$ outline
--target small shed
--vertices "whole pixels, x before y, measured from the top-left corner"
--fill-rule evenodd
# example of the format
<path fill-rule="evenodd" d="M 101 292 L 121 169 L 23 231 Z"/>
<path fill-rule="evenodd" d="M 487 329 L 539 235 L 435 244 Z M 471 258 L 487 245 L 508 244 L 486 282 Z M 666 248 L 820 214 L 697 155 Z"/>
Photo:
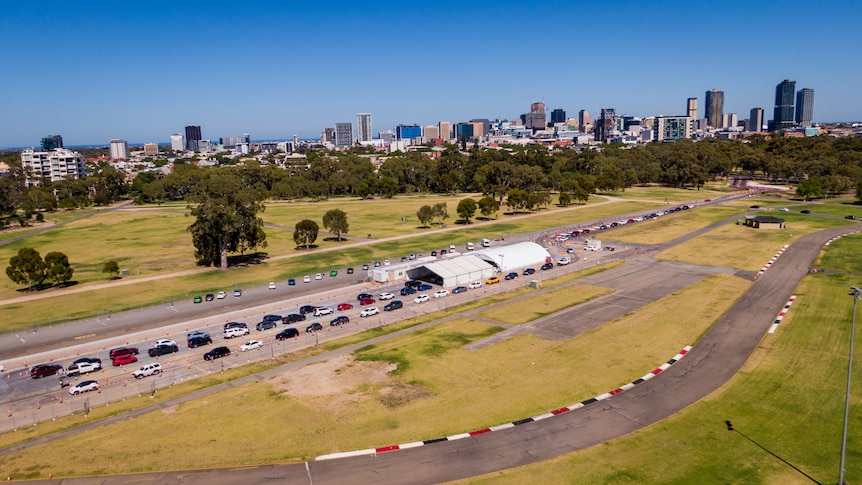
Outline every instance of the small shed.
<path fill-rule="evenodd" d="M 744 225 L 758 229 L 781 229 L 785 228 L 785 220 L 781 218 L 773 216 L 746 216 Z"/>

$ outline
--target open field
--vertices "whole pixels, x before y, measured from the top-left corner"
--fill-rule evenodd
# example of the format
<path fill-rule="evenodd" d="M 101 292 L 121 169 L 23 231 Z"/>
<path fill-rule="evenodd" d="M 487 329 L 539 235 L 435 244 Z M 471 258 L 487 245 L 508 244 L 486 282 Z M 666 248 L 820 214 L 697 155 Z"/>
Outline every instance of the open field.
<path fill-rule="evenodd" d="M 653 220 L 646 220 L 636 224 L 615 228 L 610 236 L 614 240 L 634 244 L 660 244 L 668 242 L 719 221 L 735 215 L 742 216 L 743 211 L 733 208 L 717 206 L 698 208 L 692 211 L 680 212 L 663 216 Z"/>
<path fill-rule="evenodd" d="M 295 460 L 330 452 L 434 437 L 510 421 L 585 399 L 643 374 L 698 338 L 751 284 L 728 275 L 714 275 L 684 290 L 648 305 L 643 310 L 592 330 L 566 342 L 550 342 L 525 334 L 475 352 L 464 350 L 464 345 L 501 330 L 469 319 L 456 319 L 394 340 L 359 349 L 356 363 L 309 375 L 330 380 L 362 363 L 398 364 L 384 379 L 351 384 L 330 394 L 292 395 L 291 375 L 230 390 L 185 405 L 156 412 L 0 458 L 0 465 L 17 479 L 48 469 L 57 475 L 232 465 Z M 591 379 L 562 379 L 572 385 L 560 386 L 562 368 Z M 595 348 L 615 357 L 611 360 L 595 359 Z M 692 316 L 684 322 L 675 317 L 679 313 Z M 130 435 L 135 437 L 135 447 L 127 447 Z M 161 433 L 145 433 L 146 429 L 160 429 Z"/>
<path fill-rule="evenodd" d="M 664 204 L 678 204 L 707 199 L 712 199 L 727 195 L 732 191 L 725 184 L 723 190 L 707 187 L 701 190 L 687 189 L 682 189 L 659 186 L 649 186 L 645 187 L 639 186 L 629 187 L 621 192 L 614 192 L 602 193 L 601 195 L 611 198 L 618 197 L 628 199 L 660 202 Z"/>
<path fill-rule="evenodd" d="M 829 246 L 812 265 L 814 268 L 843 272 L 849 272 L 862 273 L 862 254 L 859 249 L 862 244 L 862 234 L 853 234 L 833 240 Z M 862 277 L 859 282 L 862 283 Z"/>
<path fill-rule="evenodd" d="M 800 285 L 794 306 L 775 334 L 766 336 L 758 349 L 740 373 L 723 388 L 680 413 L 631 435 L 545 462 L 457 482 L 467 484 L 588 483 L 746 483 L 808 484 L 813 482 L 789 465 L 795 466 L 820 483 L 835 483 L 838 475 L 852 300 L 846 293 L 850 285 L 859 285 L 862 276 L 808 275 Z M 859 391 L 855 390 L 851 400 L 851 417 L 846 467 L 848 480 L 853 481 L 862 475 L 858 438 L 862 425 L 857 411 L 862 402 Z M 728 431 L 724 420 L 731 421 L 735 431 Z M 862 362 L 856 353 L 854 369 Z"/>
<path fill-rule="evenodd" d="M 659 253 L 656 257 L 660 259 L 679 261 L 693 264 L 730 267 L 742 270 L 756 271 L 763 267 L 783 246 L 791 243 L 802 235 L 825 228 L 849 225 L 846 220 L 811 217 L 807 215 L 790 213 L 780 213 L 786 221 L 786 229 L 770 230 L 756 229 L 731 223 L 723 226 Z"/>
<path fill-rule="evenodd" d="M 513 325 L 520 325 L 573 306 L 581 304 L 612 292 L 612 290 L 606 288 L 590 286 L 570 286 L 546 292 L 518 300 L 518 301 L 494 307 L 479 313 L 482 317 Z"/>

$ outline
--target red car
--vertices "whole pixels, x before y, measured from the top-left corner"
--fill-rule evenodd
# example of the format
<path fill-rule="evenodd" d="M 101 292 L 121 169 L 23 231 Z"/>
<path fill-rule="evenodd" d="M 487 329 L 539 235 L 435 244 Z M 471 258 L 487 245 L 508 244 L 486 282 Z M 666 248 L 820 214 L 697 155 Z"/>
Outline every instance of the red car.
<path fill-rule="evenodd" d="M 124 355 L 120 355 L 114 358 L 112 362 L 113 366 L 117 366 L 129 364 L 134 363 L 138 361 L 137 357 L 133 354 L 126 354 Z"/>
<path fill-rule="evenodd" d="M 109 353 L 109 358 L 113 359 L 120 356 L 131 355 L 135 355 L 139 353 L 138 349 L 134 347 L 121 347 L 112 349 Z"/>
<path fill-rule="evenodd" d="M 342 311 L 350 309 L 354 308 L 353 307 L 353 305 L 349 303 L 340 303 L 339 305 L 338 303 L 337 309 L 338 311 Z"/>
<path fill-rule="evenodd" d="M 364 298 L 359 301 L 360 305 L 368 305 L 376 303 L 374 302 L 376 301 L 372 298 Z"/>

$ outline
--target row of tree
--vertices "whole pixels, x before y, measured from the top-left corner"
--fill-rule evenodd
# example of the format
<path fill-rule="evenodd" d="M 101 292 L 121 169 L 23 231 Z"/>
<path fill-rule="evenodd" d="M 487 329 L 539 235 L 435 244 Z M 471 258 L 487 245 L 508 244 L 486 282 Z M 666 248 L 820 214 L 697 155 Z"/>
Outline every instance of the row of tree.
<path fill-rule="evenodd" d="M 17 254 L 11 258 L 6 269 L 7 276 L 15 283 L 28 285 L 28 291 L 36 287 L 41 287 L 46 280 L 51 280 L 55 285 L 62 286 L 71 281 L 74 271 L 70 264 L 67 256 L 61 252 L 49 252 L 43 259 L 38 251 L 32 248 L 26 247 L 19 250 Z"/>

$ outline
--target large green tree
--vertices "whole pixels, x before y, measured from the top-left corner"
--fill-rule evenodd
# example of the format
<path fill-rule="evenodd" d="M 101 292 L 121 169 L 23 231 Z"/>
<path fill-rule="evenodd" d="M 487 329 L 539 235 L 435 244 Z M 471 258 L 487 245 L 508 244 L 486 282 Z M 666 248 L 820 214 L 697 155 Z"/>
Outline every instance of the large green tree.
<path fill-rule="evenodd" d="M 477 210 L 477 204 L 475 200 L 471 198 L 465 198 L 460 201 L 456 209 L 459 217 L 463 220 L 465 224 L 470 224 L 470 220 L 475 214 Z"/>
<path fill-rule="evenodd" d="M 430 222 L 434 217 L 434 209 L 429 205 L 422 205 L 418 210 L 416 214 L 419 221 L 424 227 L 428 227 Z"/>
<path fill-rule="evenodd" d="M 483 216 L 489 217 L 499 211 L 500 206 L 496 199 L 492 196 L 486 196 L 479 200 L 478 205 L 480 211 Z"/>
<path fill-rule="evenodd" d="M 263 196 L 258 189 L 243 186 L 234 170 L 221 168 L 210 171 L 193 186 L 189 195 L 191 215 L 195 217 L 195 222 L 187 228 L 192 234 L 196 258 L 200 264 L 217 266 L 224 270 L 228 269 L 227 256 L 229 252 L 236 252 L 247 248 L 266 247 L 266 235 L 263 229 L 263 220 L 256 215 L 264 210 Z"/>
<path fill-rule="evenodd" d="M 341 235 L 347 233 L 349 229 L 349 224 L 347 220 L 347 214 L 343 211 L 339 209 L 333 209 L 326 212 L 323 217 L 323 225 L 338 238 L 336 239 L 341 240 Z"/>
<path fill-rule="evenodd" d="M 42 284 L 46 278 L 46 265 L 38 251 L 29 247 L 20 249 L 17 255 L 10 258 L 9 265 L 6 269 L 7 276 L 15 283 L 28 285 L 28 290 L 32 290 L 33 286 Z"/>
<path fill-rule="evenodd" d="M 74 270 L 70 265 L 67 255 L 61 252 L 51 252 L 45 255 L 44 260 L 47 278 L 51 279 L 57 285 L 63 285 L 69 282 L 72 278 Z"/>
<path fill-rule="evenodd" d="M 312 220 L 308 219 L 303 219 L 296 224 L 293 236 L 295 243 L 299 246 L 303 246 L 307 249 L 310 245 L 314 243 L 317 238 L 319 230 L 318 224 Z"/>

